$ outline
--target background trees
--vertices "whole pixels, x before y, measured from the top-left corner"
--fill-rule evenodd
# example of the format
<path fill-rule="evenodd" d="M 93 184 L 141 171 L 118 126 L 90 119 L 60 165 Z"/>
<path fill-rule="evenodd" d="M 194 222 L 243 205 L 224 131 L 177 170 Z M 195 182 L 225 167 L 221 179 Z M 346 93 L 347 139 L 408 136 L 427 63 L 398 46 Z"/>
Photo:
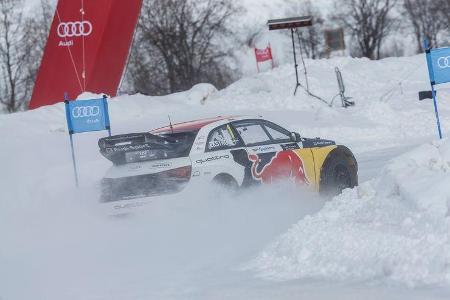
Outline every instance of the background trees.
<path fill-rule="evenodd" d="M 145 0 L 143 6 L 136 35 L 128 73 L 128 79 L 135 90 L 145 93 L 156 95 L 176 92 L 189 89 L 195 84 L 202 82 L 210 82 L 220 89 L 230 82 L 231 73 L 224 62 L 224 58 L 229 55 L 228 50 L 231 46 L 224 43 L 224 38 L 230 34 L 227 23 L 237 11 L 232 1 L 214 0 L 197 1 L 193 0 Z"/>
<path fill-rule="evenodd" d="M 396 4 L 396 0 L 339 0 L 334 2 L 336 13 L 333 18 L 344 27 L 351 35 L 355 41 L 356 47 L 355 51 L 357 55 L 367 57 L 371 59 L 379 59 L 381 48 L 385 39 L 395 26 L 395 20 L 391 15 L 392 10 Z"/>
<path fill-rule="evenodd" d="M 300 16 L 313 16 L 313 26 L 304 28 L 298 31 L 298 36 L 301 42 L 300 46 L 307 57 L 314 59 L 319 58 L 323 54 L 325 45 L 324 40 L 324 34 L 323 30 L 325 21 L 319 9 L 313 5 L 311 1 L 307 0 L 307 1 L 299 3 L 294 3 L 290 9 L 286 12 L 286 16 L 294 14 Z"/>
<path fill-rule="evenodd" d="M 0 101 L 5 107 L 8 112 L 13 112 L 18 110 L 22 104 L 21 100 L 24 96 L 22 91 L 23 89 L 23 79 L 21 74 L 25 64 L 24 60 L 21 42 L 23 41 L 23 35 L 21 31 L 22 19 L 21 11 L 17 7 L 20 1 L 12 0 L 2 0 L 0 3 L 0 86 Z"/>
<path fill-rule="evenodd" d="M 403 6 L 408 18 L 410 24 L 414 32 L 417 44 L 417 53 L 423 52 L 423 40 L 427 38 L 434 47 L 439 47 L 438 35 L 449 28 L 449 18 L 450 0 L 404 0 Z"/>
<path fill-rule="evenodd" d="M 19 110 L 26 109 L 32 90 L 49 29 L 49 25 L 52 18 L 53 13 L 52 9 L 47 0 L 42 0 L 40 8 L 28 17 L 24 17 L 22 12 L 23 4 L 22 0 L 1 0 L 0 5 L 0 103 L 7 112 L 14 112 Z"/>
<path fill-rule="evenodd" d="M 221 89 L 239 77 L 239 61 L 234 59 L 235 54 L 244 56 L 254 44 L 254 38 L 267 33 L 266 19 L 260 20 L 247 28 L 241 25 L 245 17 L 257 15 L 250 11 L 240 14 L 244 9 L 236 5 L 237 1 L 225 0 L 144 0 L 142 11 L 135 34 L 122 91 L 129 93 L 139 92 L 152 95 L 161 95 L 189 89 L 196 83 L 209 82 Z M 293 1 L 285 0 L 285 16 L 312 15 L 314 19 L 314 26 L 299 30 L 302 50 L 306 56 L 313 59 L 323 57 L 325 49 L 324 30 L 344 27 L 347 34 L 346 45 L 351 55 L 377 59 L 387 55 L 402 55 L 405 49 L 411 49 L 411 37 L 415 40 L 413 50 L 418 53 L 422 52 L 423 39 L 427 37 L 435 47 L 448 46 L 450 22 L 450 0 L 335 0 L 335 7 L 328 15 L 317 8 L 312 0 Z M 25 0 L 0 0 L 0 109 L 9 112 L 26 109 L 31 94 L 55 8 L 53 0 L 40 0 L 40 4 L 23 13 Z"/>

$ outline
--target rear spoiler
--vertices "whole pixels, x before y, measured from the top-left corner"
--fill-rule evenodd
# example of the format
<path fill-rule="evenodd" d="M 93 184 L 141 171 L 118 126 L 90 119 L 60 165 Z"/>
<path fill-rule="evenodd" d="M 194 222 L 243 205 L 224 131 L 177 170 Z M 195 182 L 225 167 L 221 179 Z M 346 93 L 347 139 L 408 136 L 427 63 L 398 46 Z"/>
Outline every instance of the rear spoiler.
<path fill-rule="evenodd" d="M 169 144 L 172 140 L 168 137 L 163 137 L 154 135 L 147 132 L 142 133 L 135 133 L 116 135 L 99 139 L 98 144 L 102 155 L 116 164 L 122 164 L 127 163 L 126 155 L 125 154 L 129 152 L 142 151 L 142 153 L 147 152 L 150 150 L 172 150 Z M 141 160 L 147 160 L 146 158 Z"/>

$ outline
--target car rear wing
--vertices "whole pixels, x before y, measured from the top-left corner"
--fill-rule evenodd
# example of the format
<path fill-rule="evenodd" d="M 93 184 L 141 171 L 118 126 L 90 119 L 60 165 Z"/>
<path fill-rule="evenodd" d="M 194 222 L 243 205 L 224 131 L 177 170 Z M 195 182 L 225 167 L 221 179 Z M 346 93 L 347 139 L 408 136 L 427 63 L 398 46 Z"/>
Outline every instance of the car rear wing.
<path fill-rule="evenodd" d="M 193 138 L 184 134 L 175 134 L 172 136 L 168 135 L 162 136 L 145 132 L 143 133 L 135 133 L 116 135 L 99 139 L 98 144 L 100 149 L 100 153 L 115 164 L 121 164 L 152 160 L 165 159 L 186 155 L 192 144 Z"/>
<path fill-rule="evenodd" d="M 116 135 L 99 139 L 98 144 L 102 155 L 116 164 L 123 164 L 129 162 L 134 162 L 127 153 L 134 153 L 141 157 L 141 159 L 134 159 L 137 161 L 147 160 L 146 158 L 150 158 L 148 155 L 150 150 L 154 152 L 157 150 L 169 150 L 167 139 L 148 133 L 131 133 L 129 134 Z"/>

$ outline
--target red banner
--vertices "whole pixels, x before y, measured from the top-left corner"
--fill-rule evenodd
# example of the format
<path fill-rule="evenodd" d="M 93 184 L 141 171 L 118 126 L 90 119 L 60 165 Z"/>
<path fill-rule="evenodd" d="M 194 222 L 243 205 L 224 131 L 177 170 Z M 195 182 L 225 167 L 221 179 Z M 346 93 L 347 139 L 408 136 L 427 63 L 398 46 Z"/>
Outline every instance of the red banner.
<path fill-rule="evenodd" d="M 266 49 L 261 49 L 255 48 L 255 54 L 257 63 L 258 62 L 262 62 L 270 60 L 272 60 L 272 54 L 270 45 L 265 48 Z"/>
<path fill-rule="evenodd" d="M 127 59 L 134 31 L 140 12 L 142 0 L 59 0 L 53 20 L 29 107 L 31 109 L 63 101 L 65 91 L 72 100 L 83 92 L 105 93 L 112 96 L 116 95 Z"/>
<path fill-rule="evenodd" d="M 273 59 L 272 52 L 270 44 L 266 47 L 267 48 L 261 49 L 255 48 L 255 53 L 257 68 L 258 72 L 260 71 L 259 67 L 259 63 L 264 62 L 270 60 L 272 61 L 272 69 L 274 68 L 274 64 Z"/>

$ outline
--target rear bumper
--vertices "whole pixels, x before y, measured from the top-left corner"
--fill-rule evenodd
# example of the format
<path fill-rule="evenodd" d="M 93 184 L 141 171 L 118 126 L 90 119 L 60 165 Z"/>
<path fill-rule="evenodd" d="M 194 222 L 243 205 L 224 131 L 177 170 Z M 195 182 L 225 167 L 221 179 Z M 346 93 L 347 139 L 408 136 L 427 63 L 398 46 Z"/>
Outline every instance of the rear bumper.
<path fill-rule="evenodd" d="M 132 199 L 176 193 L 184 189 L 191 177 L 176 177 L 170 176 L 165 172 L 160 173 L 135 176 L 116 178 L 103 178 L 101 182 L 101 202 L 109 202 L 123 200 L 128 200 Z"/>

